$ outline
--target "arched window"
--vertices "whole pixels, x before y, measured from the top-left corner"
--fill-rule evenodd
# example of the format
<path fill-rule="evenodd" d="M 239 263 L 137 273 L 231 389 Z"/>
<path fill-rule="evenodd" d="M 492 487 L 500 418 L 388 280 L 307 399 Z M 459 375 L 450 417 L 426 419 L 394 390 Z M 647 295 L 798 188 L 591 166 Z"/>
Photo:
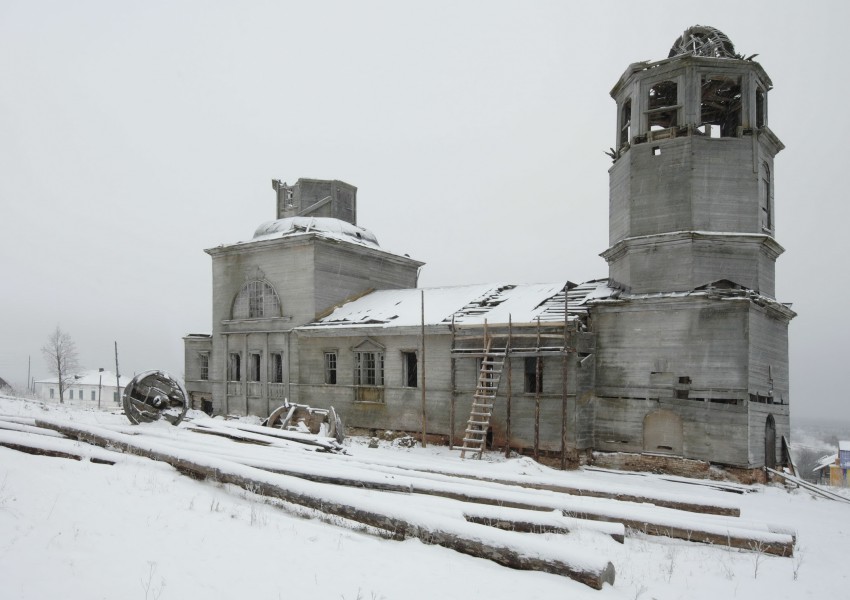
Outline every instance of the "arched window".
<path fill-rule="evenodd" d="M 280 301 L 273 287 L 264 280 L 254 280 L 245 284 L 237 295 L 233 304 L 232 319 L 268 318 L 281 316 Z"/>

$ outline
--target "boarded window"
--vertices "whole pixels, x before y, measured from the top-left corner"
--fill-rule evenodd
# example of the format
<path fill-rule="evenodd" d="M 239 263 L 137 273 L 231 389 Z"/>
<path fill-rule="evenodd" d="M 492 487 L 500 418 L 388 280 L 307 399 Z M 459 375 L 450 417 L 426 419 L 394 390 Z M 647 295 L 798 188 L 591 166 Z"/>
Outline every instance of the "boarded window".
<path fill-rule="evenodd" d="M 248 381 L 256 382 L 260 381 L 261 365 L 261 357 L 259 353 L 252 353 L 249 355 L 248 376 Z"/>
<path fill-rule="evenodd" d="M 402 378 L 403 386 L 406 387 L 414 388 L 418 387 L 418 364 L 416 352 L 407 351 L 402 353 Z"/>
<path fill-rule="evenodd" d="M 645 452 L 681 455 L 683 454 L 683 427 L 681 418 L 670 410 L 657 410 L 647 415 L 644 419 L 643 432 Z"/>
<path fill-rule="evenodd" d="M 241 381 L 241 355 L 238 353 L 232 353 L 229 355 L 228 372 L 228 381 Z"/>

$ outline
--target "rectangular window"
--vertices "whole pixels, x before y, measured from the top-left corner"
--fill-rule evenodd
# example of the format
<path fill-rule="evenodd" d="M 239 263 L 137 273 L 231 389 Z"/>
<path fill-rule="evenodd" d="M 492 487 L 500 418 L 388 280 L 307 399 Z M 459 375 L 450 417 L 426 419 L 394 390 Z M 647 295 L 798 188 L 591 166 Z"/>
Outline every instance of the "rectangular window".
<path fill-rule="evenodd" d="M 231 353 L 229 357 L 228 372 L 228 381 L 241 381 L 241 355 L 238 353 Z"/>
<path fill-rule="evenodd" d="M 73 400 L 74 396 L 74 392 L 73 390 L 69 390 L 69 399 L 72 400 Z"/>
<path fill-rule="evenodd" d="M 200 380 L 209 380 L 209 353 L 199 353 L 200 371 Z"/>
<path fill-rule="evenodd" d="M 55 392 L 54 388 L 50 388 L 49 391 L 49 397 L 50 399 L 54 399 Z"/>
<path fill-rule="evenodd" d="M 337 384 L 337 353 L 334 351 L 324 352 L 324 383 L 333 385 Z"/>
<path fill-rule="evenodd" d="M 735 137 L 741 123 L 742 91 L 740 77 L 730 76 L 717 74 L 702 76 L 701 103 L 700 132 L 709 137 Z"/>
<path fill-rule="evenodd" d="M 118 401 L 118 392 L 113 392 L 113 401 L 117 403 Z"/>
<path fill-rule="evenodd" d="M 271 356 L 272 360 L 271 371 L 271 383 L 283 383 L 283 368 L 282 353 L 273 353 Z"/>
<path fill-rule="evenodd" d="M 418 387 L 418 364 L 416 352 L 406 351 L 402 353 L 402 383 L 404 387 L 414 388 Z"/>
<path fill-rule="evenodd" d="M 91 400 L 94 401 L 96 400 L 96 392 L 93 390 L 92 389 L 90 396 L 91 396 Z"/>
<path fill-rule="evenodd" d="M 535 357 L 526 357 L 524 361 L 524 391 L 527 393 L 537 393 L 541 391 L 542 383 L 542 362 L 539 362 L 539 359 Z"/>
<path fill-rule="evenodd" d="M 258 353 L 249 353 L 248 377 L 248 381 L 256 382 L 260 382 L 261 362 L 261 355 Z"/>
<path fill-rule="evenodd" d="M 378 386 L 383 386 L 384 382 L 384 356 L 382 352 L 355 352 L 355 385 Z"/>

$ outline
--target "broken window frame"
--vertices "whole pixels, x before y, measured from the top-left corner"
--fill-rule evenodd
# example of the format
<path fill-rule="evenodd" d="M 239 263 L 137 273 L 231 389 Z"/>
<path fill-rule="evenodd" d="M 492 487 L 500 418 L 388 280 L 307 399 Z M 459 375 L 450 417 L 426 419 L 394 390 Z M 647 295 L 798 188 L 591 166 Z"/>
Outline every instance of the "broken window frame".
<path fill-rule="evenodd" d="M 324 351 L 323 365 L 324 363 L 324 383 L 328 385 L 336 385 L 338 382 L 338 354 L 336 350 Z"/>
<path fill-rule="evenodd" d="M 676 78 L 660 80 L 650 83 L 646 89 L 646 109 L 643 114 L 646 121 L 646 131 L 651 132 L 678 127 L 680 120 L 680 110 L 682 106 L 678 99 L 679 83 Z"/>
<path fill-rule="evenodd" d="M 418 388 L 418 355 L 416 351 L 402 351 L 402 387 L 411 388 Z"/>
<path fill-rule="evenodd" d="M 698 131 L 707 137 L 722 138 L 738 137 L 743 115 L 743 97 L 742 78 L 740 74 L 731 75 L 710 72 L 700 74 L 700 110 Z M 719 135 L 714 135 L 715 130 Z"/>

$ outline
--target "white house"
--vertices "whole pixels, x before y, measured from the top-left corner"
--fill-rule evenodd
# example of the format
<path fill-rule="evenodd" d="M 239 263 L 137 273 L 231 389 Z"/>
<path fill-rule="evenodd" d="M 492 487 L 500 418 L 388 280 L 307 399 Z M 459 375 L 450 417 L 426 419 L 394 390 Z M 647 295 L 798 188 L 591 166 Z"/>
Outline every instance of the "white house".
<path fill-rule="evenodd" d="M 64 400 L 76 404 L 106 408 L 119 405 L 124 388 L 129 381 L 127 377 L 121 377 L 116 389 L 116 374 L 105 370 L 89 370 L 75 375 L 73 380 L 65 387 Z M 59 402 L 59 392 L 58 377 L 34 381 L 35 395 L 42 400 Z"/>

